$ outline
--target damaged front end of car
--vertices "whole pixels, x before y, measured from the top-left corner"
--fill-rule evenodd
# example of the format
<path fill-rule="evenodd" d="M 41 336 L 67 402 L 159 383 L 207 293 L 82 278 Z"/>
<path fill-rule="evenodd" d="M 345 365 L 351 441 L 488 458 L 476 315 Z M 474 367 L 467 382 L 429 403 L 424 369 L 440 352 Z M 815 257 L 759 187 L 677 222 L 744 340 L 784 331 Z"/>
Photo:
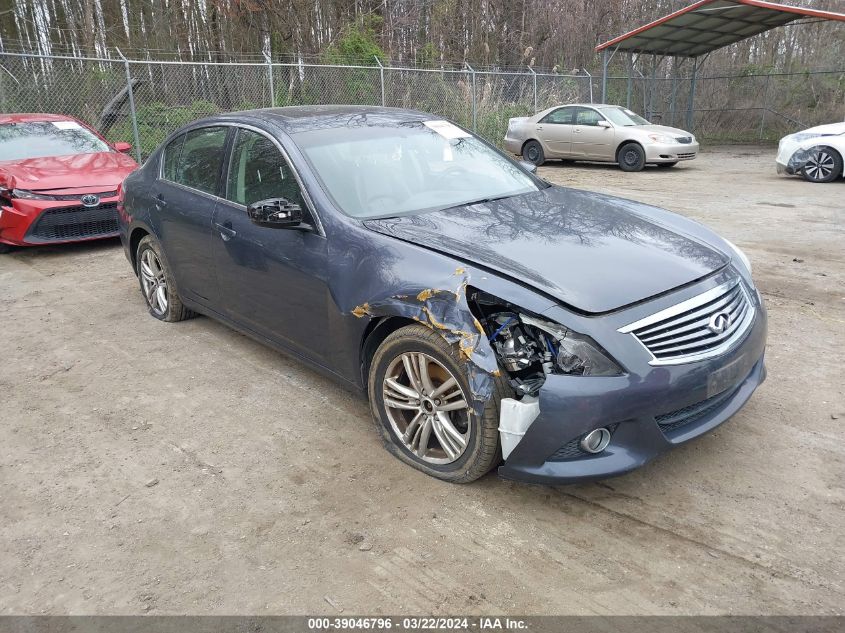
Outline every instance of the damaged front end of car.
<path fill-rule="evenodd" d="M 535 310 L 529 310 L 516 303 L 503 299 L 471 284 L 470 271 L 461 266 L 431 286 L 420 288 L 415 287 L 360 303 L 349 311 L 357 318 L 403 317 L 424 325 L 458 348 L 466 361 L 467 377 L 473 401 L 471 407 L 479 415 L 494 393 L 492 378 L 504 376 L 514 395 L 501 400 L 499 428 L 503 459 L 507 459 L 539 414 L 539 394 L 549 376 L 619 377 L 624 373 L 619 363 L 592 338 L 541 316 L 551 303 L 531 301 Z M 584 444 L 586 453 L 597 452 L 607 446 L 607 438 Z"/>
<path fill-rule="evenodd" d="M 524 309 L 480 290 L 471 289 L 469 296 L 469 302 L 486 333 L 490 344 L 512 387 L 516 397 L 503 399 L 501 404 L 500 433 L 503 459 L 507 459 L 539 414 L 539 393 L 549 375 L 588 376 L 620 376 L 624 371 L 597 342 L 588 336 L 576 332 L 560 324 L 528 313 Z M 610 436 L 603 433 L 600 441 L 587 442 L 588 452 L 598 452 L 606 446 Z"/>

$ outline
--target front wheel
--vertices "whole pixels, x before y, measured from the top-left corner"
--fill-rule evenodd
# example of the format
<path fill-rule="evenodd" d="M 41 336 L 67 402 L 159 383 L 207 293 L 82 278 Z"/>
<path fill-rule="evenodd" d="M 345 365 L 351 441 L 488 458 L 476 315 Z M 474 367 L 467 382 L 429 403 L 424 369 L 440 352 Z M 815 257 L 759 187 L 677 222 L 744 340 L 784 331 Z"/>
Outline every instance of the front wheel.
<path fill-rule="evenodd" d="M 494 392 L 479 416 L 475 411 L 467 378 L 467 362 L 457 350 L 431 329 L 420 325 L 409 325 L 398 330 L 387 337 L 374 356 L 369 370 L 368 389 L 372 413 L 389 450 L 402 460 L 425 473 L 442 480 L 458 483 L 471 482 L 484 475 L 500 461 L 498 426 L 500 399 L 509 395 L 507 384 L 502 378 L 494 377 Z"/>
<path fill-rule="evenodd" d="M 183 305 L 175 287 L 172 274 L 161 252 L 161 247 L 152 236 L 148 235 L 140 240 L 137 251 L 137 272 L 142 293 L 147 303 L 151 315 L 160 320 L 168 322 L 175 322 L 184 320 L 192 317 L 194 313 Z"/>
<path fill-rule="evenodd" d="M 617 159 L 619 166 L 623 171 L 630 172 L 634 172 L 641 171 L 645 165 L 645 153 L 642 147 L 637 143 L 632 142 L 624 145 L 618 150 Z"/>
<path fill-rule="evenodd" d="M 820 146 L 809 149 L 809 156 L 801 171 L 802 176 L 809 182 L 824 183 L 831 182 L 843 174 L 843 160 L 840 154 L 831 148 L 824 146 Z"/>
<path fill-rule="evenodd" d="M 529 140 L 523 147 L 522 155 L 524 160 L 540 167 L 545 161 L 544 152 L 541 144 L 535 140 Z"/>

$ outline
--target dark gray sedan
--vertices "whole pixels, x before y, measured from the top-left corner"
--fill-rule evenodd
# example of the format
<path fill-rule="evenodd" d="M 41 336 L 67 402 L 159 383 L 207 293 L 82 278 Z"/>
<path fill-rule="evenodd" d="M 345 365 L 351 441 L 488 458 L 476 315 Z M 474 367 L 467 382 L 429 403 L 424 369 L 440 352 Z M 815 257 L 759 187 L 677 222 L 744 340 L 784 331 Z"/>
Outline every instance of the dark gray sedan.
<path fill-rule="evenodd" d="M 358 106 L 271 108 L 198 120 L 174 133 L 121 187 L 121 238 L 152 316 L 172 323 L 200 313 L 219 320 L 368 395 L 379 431 L 392 454 L 430 475 L 453 482 L 471 482 L 498 465 L 502 477 L 560 484 L 622 474 L 726 421 L 742 407 L 765 376 L 766 315 L 746 258 L 736 247 L 699 224 L 666 211 L 627 200 L 550 185 L 532 174 L 533 166 L 517 163 L 458 125 L 421 112 Z"/>

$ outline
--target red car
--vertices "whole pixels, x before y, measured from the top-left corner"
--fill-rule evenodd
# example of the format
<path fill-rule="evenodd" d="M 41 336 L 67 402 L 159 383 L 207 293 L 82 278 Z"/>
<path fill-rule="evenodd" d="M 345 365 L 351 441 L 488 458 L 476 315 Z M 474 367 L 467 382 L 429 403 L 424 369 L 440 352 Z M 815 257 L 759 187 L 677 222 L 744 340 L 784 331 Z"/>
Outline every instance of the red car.
<path fill-rule="evenodd" d="M 127 143 L 109 144 L 100 134 L 79 120 L 64 115 L 42 114 L 0 114 L 0 252 L 6 252 L 13 246 L 74 242 L 118 236 L 117 201 L 119 183 L 139 166 L 127 153 L 132 147 Z"/>

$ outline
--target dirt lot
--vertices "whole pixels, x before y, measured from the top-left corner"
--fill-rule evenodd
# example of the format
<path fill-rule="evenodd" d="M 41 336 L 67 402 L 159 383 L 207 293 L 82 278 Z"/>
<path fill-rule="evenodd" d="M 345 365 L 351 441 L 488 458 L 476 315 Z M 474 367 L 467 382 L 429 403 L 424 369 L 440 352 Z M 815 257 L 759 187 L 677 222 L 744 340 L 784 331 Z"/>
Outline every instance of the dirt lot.
<path fill-rule="evenodd" d="M 150 318 L 119 243 L 25 250 L 0 258 L 0 401 L 0 613 L 259 613 L 322 613 L 707 614 L 842 614 L 845 610 L 845 373 L 842 368 L 845 333 L 845 183 L 814 185 L 774 175 L 773 150 L 733 147 L 707 150 L 696 162 L 667 171 L 624 174 L 614 167 L 549 164 L 539 172 L 556 183 L 604 191 L 668 207 L 708 224 L 747 250 L 770 313 L 769 379 L 735 418 L 720 429 L 626 477 L 589 485 L 549 489 L 505 482 L 493 475 L 463 488 L 434 481 L 389 457 L 372 429 L 366 402 L 297 364 L 204 317 L 172 326 Z"/>

